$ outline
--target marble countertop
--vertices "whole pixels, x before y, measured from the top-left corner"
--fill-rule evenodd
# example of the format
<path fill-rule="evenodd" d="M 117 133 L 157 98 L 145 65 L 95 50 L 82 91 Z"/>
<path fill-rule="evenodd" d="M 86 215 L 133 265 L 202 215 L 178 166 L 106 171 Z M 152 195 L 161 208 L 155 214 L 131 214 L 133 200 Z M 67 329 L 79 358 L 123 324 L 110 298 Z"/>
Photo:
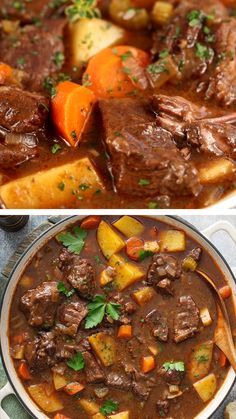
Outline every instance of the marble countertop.
<path fill-rule="evenodd" d="M 2 270 L 7 261 L 17 248 L 26 235 L 48 218 L 45 216 L 31 216 L 27 225 L 21 230 L 15 233 L 7 233 L 0 230 L 0 271 Z M 220 232 L 215 235 L 212 240 L 216 247 L 220 250 L 231 267 L 236 267 L 236 246 L 226 233 Z M 182 217 L 187 221 L 192 224 L 200 230 L 203 230 L 219 220 L 225 220 L 236 226 L 236 215 L 223 216 L 209 215 L 201 215 L 199 216 L 188 216 Z M 215 419 L 222 419 L 223 417 L 224 406 L 230 402 L 236 399 L 236 383 L 223 406 L 220 407 L 213 417 Z M 17 419 L 17 415 L 11 415 L 10 419 Z"/>

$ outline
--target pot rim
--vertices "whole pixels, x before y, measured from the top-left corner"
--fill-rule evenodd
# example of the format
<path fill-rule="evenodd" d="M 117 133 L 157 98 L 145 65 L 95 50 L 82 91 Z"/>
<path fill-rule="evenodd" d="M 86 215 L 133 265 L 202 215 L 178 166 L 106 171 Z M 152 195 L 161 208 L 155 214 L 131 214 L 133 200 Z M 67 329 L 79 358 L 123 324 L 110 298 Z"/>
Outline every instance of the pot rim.
<path fill-rule="evenodd" d="M 80 220 L 86 217 L 85 215 L 72 215 L 64 218 L 51 226 L 40 234 L 38 237 L 34 239 L 21 255 L 13 267 L 9 275 L 9 277 L 3 290 L 0 302 L 0 324 L 3 316 L 4 300 L 13 276 L 16 272 L 26 254 L 37 244 L 38 244 L 42 241 L 43 237 L 60 225 L 66 223 L 66 225 L 73 224 L 76 220 Z M 215 251 L 218 257 L 222 260 L 223 264 L 227 269 L 235 283 L 235 278 L 231 268 L 221 252 L 217 248 L 206 236 L 193 225 L 181 217 L 170 215 L 142 215 L 142 217 L 158 219 L 165 222 L 164 218 L 168 224 L 168 218 L 179 223 L 193 231 L 198 236 L 209 245 L 208 246 Z M 15 395 L 28 414 L 33 418 L 38 419 L 32 411 L 30 406 L 34 403 L 27 392 L 28 397 L 27 404 L 20 395 L 14 383 L 15 379 L 11 377 L 5 362 L 2 345 L 2 341 L 0 338 L 0 355 L 2 360 L 2 364 L 8 380 L 13 390 Z M 208 418 L 213 417 L 214 413 L 221 407 L 225 399 L 232 389 L 236 381 L 236 374 L 233 380 L 225 395 L 217 406 L 213 410 Z M 201 416 L 198 416 L 209 406 L 214 399 L 214 397 L 197 416 L 196 419 Z M 55 236 L 51 235 L 46 242 L 42 243 L 42 246 Z M 227 382 L 229 373 L 232 368 L 232 366 L 226 377 L 224 382 Z M 8 336 L 6 337 L 9 349 L 9 343 Z M 36 248 L 36 252 L 42 247 L 40 246 Z M 40 408 L 39 412 L 45 415 Z M 6 310 L 9 314 L 10 307 Z M 214 262 L 218 262 L 213 258 Z M 33 255 L 30 256 L 32 259 Z"/>

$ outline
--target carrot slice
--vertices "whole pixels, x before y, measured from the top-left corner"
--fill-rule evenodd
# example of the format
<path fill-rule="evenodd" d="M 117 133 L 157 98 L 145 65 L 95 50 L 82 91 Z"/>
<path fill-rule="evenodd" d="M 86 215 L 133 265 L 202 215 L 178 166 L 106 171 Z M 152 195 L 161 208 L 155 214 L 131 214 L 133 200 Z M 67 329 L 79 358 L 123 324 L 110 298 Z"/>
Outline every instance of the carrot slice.
<path fill-rule="evenodd" d="M 225 354 L 223 353 L 225 352 L 220 351 L 219 359 L 219 363 L 222 368 L 226 366 L 227 362 L 227 358 Z"/>
<path fill-rule="evenodd" d="M 53 97 L 51 106 L 53 123 L 61 136 L 72 146 L 76 148 L 90 116 L 93 106 L 96 100 L 94 93 L 85 87 L 69 81 L 65 81 L 58 84 L 56 91 L 56 95 Z"/>
<path fill-rule="evenodd" d="M 81 224 L 81 228 L 88 230 L 91 230 L 97 228 L 100 223 L 101 219 L 101 217 L 99 216 L 89 216 L 83 220 Z"/>
<path fill-rule="evenodd" d="M 219 293 L 223 299 L 225 299 L 229 298 L 232 294 L 232 290 L 230 286 L 226 285 L 219 289 Z"/>
<path fill-rule="evenodd" d="M 55 419 L 70 419 L 70 418 L 62 414 L 58 413 L 52 418 Z"/>
<path fill-rule="evenodd" d="M 21 378 L 23 378 L 25 380 L 30 380 L 32 378 L 27 365 L 24 361 L 20 363 L 18 370 L 18 372 Z"/>
<path fill-rule="evenodd" d="M 70 383 L 64 387 L 64 391 L 69 395 L 74 395 L 83 390 L 84 388 L 85 387 L 81 384 L 77 382 L 73 382 L 71 383 Z"/>
<path fill-rule="evenodd" d="M 127 256 L 131 259 L 135 261 L 138 261 L 140 256 L 140 251 L 144 249 L 144 243 L 142 239 L 134 237 L 132 237 L 126 241 L 126 250 Z"/>
<path fill-rule="evenodd" d="M 130 325 L 123 325 L 119 327 L 118 334 L 118 338 L 131 338 L 132 336 L 132 326 Z"/>
<path fill-rule="evenodd" d="M 155 367 L 155 358 L 152 356 L 146 356 L 141 358 L 141 369 L 143 373 L 147 373 L 154 369 Z"/>
<path fill-rule="evenodd" d="M 119 46 L 112 48 L 107 48 L 101 51 L 90 60 L 86 71 L 84 75 L 84 81 L 95 94 L 97 97 L 106 98 L 116 98 L 128 96 L 133 93 L 138 86 L 132 80 L 130 69 L 125 67 L 125 60 L 131 56 L 137 61 L 137 65 L 142 68 L 146 68 L 150 61 L 149 55 L 145 52 L 136 48 L 128 46 Z"/>
<path fill-rule="evenodd" d="M 7 79 L 11 77 L 13 73 L 13 69 L 8 65 L 4 63 L 0 63 L 0 84 L 3 84 Z"/>

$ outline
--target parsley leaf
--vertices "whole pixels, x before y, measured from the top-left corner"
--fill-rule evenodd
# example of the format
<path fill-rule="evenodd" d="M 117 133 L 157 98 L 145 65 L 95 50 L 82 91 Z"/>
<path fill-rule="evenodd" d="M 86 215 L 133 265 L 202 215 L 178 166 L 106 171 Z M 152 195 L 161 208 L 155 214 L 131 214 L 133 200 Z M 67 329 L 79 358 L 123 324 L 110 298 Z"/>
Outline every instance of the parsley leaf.
<path fill-rule="evenodd" d="M 106 416 L 117 411 L 119 406 L 119 403 L 112 400 L 106 400 L 102 406 L 101 405 L 99 412 Z"/>
<path fill-rule="evenodd" d="M 183 372 L 185 371 L 185 366 L 183 361 L 178 361 L 180 362 L 167 362 L 163 364 L 164 369 L 167 371 L 173 370 Z"/>
<path fill-rule="evenodd" d="M 97 18 L 101 17 L 101 13 L 100 11 L 96 6 L 97 4 L 97 0 L 73 0 L 73 4 L 72 5 L 67 7 L 66 10 L 66 14 L 70 21 L 74 22 L 82 18 L 92 19 L 97 17 Z"/>
<path fill-rule="evenodd" d="M 57 290 L 61 293 L 63 294 L 68 298 L 72 296 L 75 292 L 75 290 L 73 289 L 69 290 L 66 288 L 64 283 L 62 282 L 58 282 L 57 286 Z"/>
<path fill-rule="evenodd" d="M 51 147 L 51 150 L 52 154 L 56 154 L 57 153 L 62 149 L 61 145 L 60 145 L 56 143 Z"/>
<path fill-rule="evenodd" d="M 142 261 L 148 257 L 154 256 L 153 255 L 154 253 L 152 251 L 148 250 L 142 250 L 144 249 L 140 250 L 139 255 L 139 260 Z"/>
<path fill-rule="evenodd" d="M 72 233 L 67 231 L 67 232 L 60 233 L 57 237 L 60 242 L 72 253 L 78 254 L 79 255 L 83 248 L 85 244 L 85 239 L 87 235 L 86 231 L 80 227 L 75 227 L 73 230 L 73 235 Z"/>
<path fill-rule="evenodd" d="M 80 352 L 77 352 L 71 359 L 67 361 L 67 365 L 75 371 L 79 371 L 83 369 L 85 366 L 85 362 L 83 356 L 84 355 Z"/>
<path fill-rule="evenodd" d="M 119 304 L 110 302 L 106 303 L 106 297 L 103 295 L 96 295 L 92 302 L 87 305 L 89 311 L 87 317 L 86 315 L 85 329 L 90 329 L 97 326 L 97 325 L 101 323 L 106 313 L 108 315 L 113 319 L 117 321 L 120 315 L 120 306 Z"/>

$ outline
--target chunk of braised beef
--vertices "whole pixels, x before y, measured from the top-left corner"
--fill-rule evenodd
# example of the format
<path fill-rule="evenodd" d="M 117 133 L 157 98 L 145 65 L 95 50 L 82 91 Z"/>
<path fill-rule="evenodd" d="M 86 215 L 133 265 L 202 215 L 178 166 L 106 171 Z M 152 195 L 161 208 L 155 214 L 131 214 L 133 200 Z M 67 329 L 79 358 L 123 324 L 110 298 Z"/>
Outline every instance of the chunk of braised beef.
<path fill-rule="evenodd" d="M 167 384 L 172 385 L 180 385 L 185 375 L 185 371 L 178 371 L 174 369 L 168 369 L 168 370 L 163 367 L 158 370 L 158 374 L 164 379 Z"/>
<path fill-rule="evenodd" d="M 197 333 L 199 329 L 199 325 L 200 317 L 199 310 L 191 296 L 182 296 L 179 300 L 177 307 L 177 311 L 174 320 L 174 333 L 173 340 L 177 343 L 181 342 L 193 336 Z"/>
<path fill-rule="evenodd" d="M 115 388 L 121 390 L 128 391 L 130 390 L 132 386 L 132 382 L 131 378 L 127 375 L 118 371 L 117 372 L 111 371 L 106 374 L 106 383 L 107 385 Z"/>
<path fill-rule="evenodd" d="M 147 314 L 145 318 L 145 322 L 151 330 L 152 333 L 154 337 L 163 342 L 167 342 L 168 340 L 169 331 L 167 322 L 167 318 L 160 313 L 157 309 L 153 309 L 152 311 Z"/>
<path fill-rule="evenodd" d="M 170 406 L 168 400 L 158 400 L 156 404 L 156 406 L 157 412 L 160 417 L 166 417 L 168 415 Z"/>
<path fill-rule="evenodd" d="M 56 361 L 55 357 L 56 349 L 55 334 L 52 330 L 52 332 L 40 332 L 38 336 L 32 341 L 26 343 L 24 352 L 25 358 L 28 363 L 31 370 L 35 372 L 40 371 L 38 370 L 43 370 L 54 365 Z"/>
<path fill-rule="evenodd" d="M 86 351 L 82 353 L 84 358 L 85 364 L 85 369 L 86 379 L 88 383 L 97 383 L 104 382 L 105 380 L 105 374 L 104 374 L 102 369 L 95 358 L 90 352 Z"/>
<path fill-rule="evenodd" d="M 18 145 L 14 144 L 10 145 L 0 143 L 0 168 L 7 169 L 13 168 L 14 166 L 18 166 L 24 162 L 33 158 L 37 155 L 38 151 L 38 147 L 32 147 L 32 148 L 25 145 L 20 144 Z"/>
<path fill-rule="evenodd" d="M 53 327 L 57 309 L 61 299 L 59 292 L 57 288 L 57 282 L 44 282 L 35 289 L 28 290 L 21 298 L 20 301 L 20 308 L 22 312 L 26 315 L 28 322 L 30 326 L 48 328 Z"/>
<path fill-rule="evenodd" d="M 157 254 L 153 256 L 152 261 L 149 267 L 147 275 L 147 283 L 155 287 L 158 292 L 164 293 L 168 295 L 173 295 L 173 290 L 172 281 L 176 280 L 176 279 L 180 278 L 181 274 L 181 267 L 178 261 L 175 257 L 167 255 L 161 255 Z"/>
<path fill-rule="evenodd" d="M 149 385 L 147 383 L 143 382 L 138 382 L 134 381 L 132 386 L 132 390 L 135 396 L 139 399 L 145 401 L 148 399 L 151 389 Z"/>
<path fill-rule="evenodd" d="M 165 278 L 161 280 L 156 284 L 156 289 L 165 295 L 169 295 L 173 296 L 174 295 L 174 291 L 171 280 L 166 278 Z"/>
<path fill-rule="evenodd" d="M 75 301 L 71 302 L 65 302 L 59 309 L 59 321 L 67 326 L 76 325 L 78 330 L 78 328 L 85 317 L 87 315 L 88 311 L 87 307 L 85 302 L 80 301 Z"/>
<path fill-rule="evenodd" d="M 0 14 L 1 18 L 18 20 L 24 23 L 33 22 L 40 24 L 41 20 L 46 17 L 50 17 L 52 15 L 58 15 L 63 9 L 62 7 L 63 5 L 65 8 L 66 0 L 56 1 L 52 2 L 48 0 L 35 0 L 31 1 L 27 0 L 20 0 L 20 4 L 17 4 L 8 0 L 0 0 Z"/>

